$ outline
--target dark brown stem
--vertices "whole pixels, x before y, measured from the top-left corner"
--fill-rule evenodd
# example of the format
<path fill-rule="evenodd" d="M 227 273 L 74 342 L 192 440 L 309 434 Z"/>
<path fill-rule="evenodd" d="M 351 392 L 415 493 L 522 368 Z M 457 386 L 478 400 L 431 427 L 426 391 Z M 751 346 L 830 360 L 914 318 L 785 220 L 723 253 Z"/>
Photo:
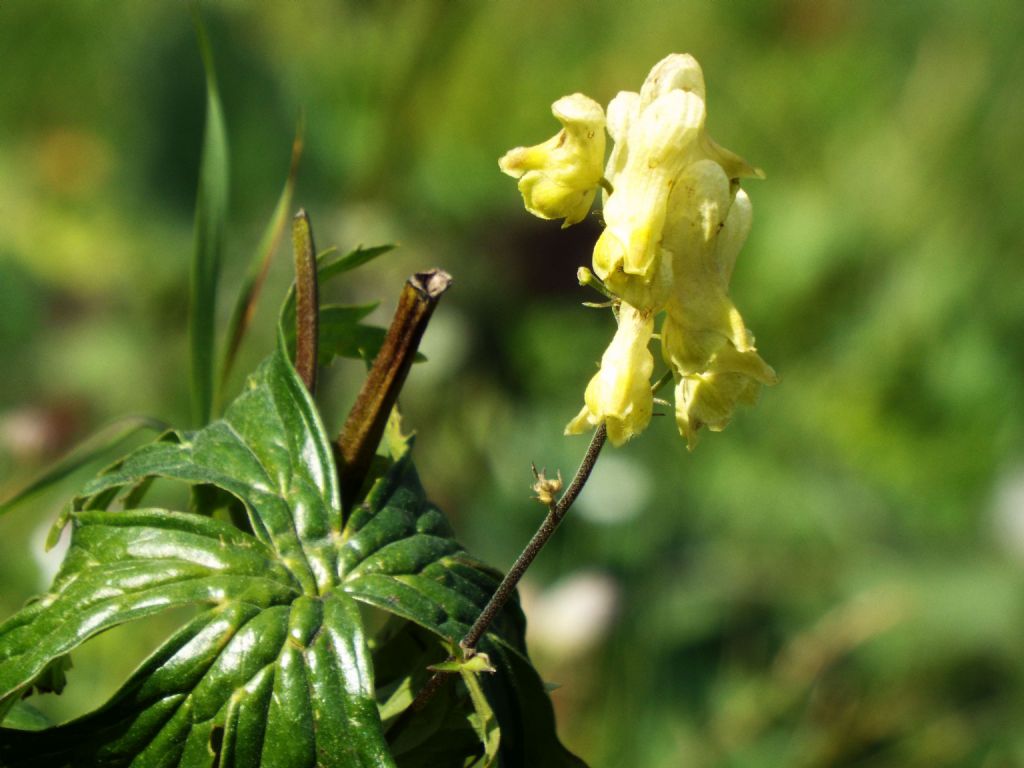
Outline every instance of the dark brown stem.
<path fill-rule="evenodd" d="M 363 483 L 391 412 L 406 378 L 431 315 L 437 303 L 452 281 L 450 275 L 442 270 L 434 269 L 411 276 L 405 285 L 389 330 L 359 394 L 335 443 L 343 505 L 348 508 Z"/>
<path fill-rule="evenodd" d="M 318 273 L 311 223 L 306 211 L 302 209 L 294 216 L 292 231 L 296 278 L 296 338 L 295 369 L 311 394 L 315 393 L 318 363 L 319 318 Z"/>
<path fill-rule="evenodd" d="M 480 639 L 511 596 L 522 576 L 550 538 L 582 490 L 594 467 L 606 440 L 606 429 L 603 423 L 596 431 L 578 470 L 569 486 L 558 501 L 550 507 L 547 515 L 539 528 L 512 566 L 474 624 L 459 644 L 469 657 Z"/>
<path fill-rule="evenodd" d="M 558 501 L 552 504 L 542 524 L 507 573 L 491 598 L 460 643 L 461 648 L 467 658 L 472 656 L 479 641 L 515 591 L 518 582 L 557 528 L 581 492 L 591 473 L 606 441 L 606 428 L 603 423 L 596 431 L 578 470 L 569 486 Z M 412 712 L 421 711 L 436 693 L 452 673 L 437 672 L 420 691 L 410 706 Z"/>

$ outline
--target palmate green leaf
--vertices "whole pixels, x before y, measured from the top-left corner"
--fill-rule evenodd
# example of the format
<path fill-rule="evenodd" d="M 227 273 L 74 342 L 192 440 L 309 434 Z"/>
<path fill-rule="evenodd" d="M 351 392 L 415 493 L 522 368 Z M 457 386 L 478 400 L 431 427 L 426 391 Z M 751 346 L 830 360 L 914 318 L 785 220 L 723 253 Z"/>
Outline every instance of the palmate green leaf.
<path fill-rule="evenodd" d="M 198 10 L 192 8 L 206 76 L 206 114 L 195 215 L 195 243 L 191 265 L 189 325 L 193 418 L 198 425 L 206 424 L 211 416 L 214 397 L 217 291 L 221 267 L 228 204 L 229 176 L 228 146 L 223 109 L 220 100 L 212 54 Z"/>
<path fill-rule="evenodd" d="M 41 672 L 49 662 L 79 645 L 82 640 L 112 626 L 174 606 L 240 600 L 263 606 L 289 601 L 299 594 L 298 584 L 268 548 L 226 523 L 184 513 L 172 515 L 160 510 L 135 510 L 126 513 L 84 512 L 75 513 L 72 545 L 49 593 L 0 626 L 0 698 L 6 698 Z"/>
<path fill-rule="evenodd" d="M 377 700 L 369 647 L 357 601 L 377 606 L 449 647 L 461 637 L 497 584 L 498 574 L 475 561 L 458 546 L 442 513 L 427 501 L 407 453 L 391 464 L 343 527 L 333 457 L 317 409 L 281 350 L 261 367 L 222 419 L 194 433 L 176 433 L 137 450 L 89 483 L 73 505 L 71 548 L 50 592 L 0 626 L 0 696 L 16 699 L 49 664 L 103 629 L 174 606 L 195 605 L 200 612 L 148 659 L 109 702 L 81 719 L 41 731 L 0 729 L 0 766 L 120 765 L 201 766 L 392 766 L 397 733 L 385 732 Z M 481 643 L 499 671 L 480 679 L 493 717 L 480 718 L 464 688 L 455 686 L 427 710 L 440 715 L 428 721 L 413 719 L 416 748 L 399 756 L 398 765 L 465 766 L 468 759 L 487 757 L 473 726 L 506 767 L 580 765 L 557 741 L 550 703 L 524 652 L 522 612 L 512 603 Z M 131 508 L 151 478 L 166 478 L 225 491 L 243 503 L 252 534 L 210 516 L 174 511 Z M 444 650 L 410 671 L 409 694 L 418 689 L 428 663 L 442 662 Z M 391 708 L 400 712 L 412 696 L 397 697 Z"/>
<path fill-rule="evenodd" d="M 110 765 L 253 766 L 393 766 L 377 708 L 359 607 L 338 585 L 337 555 L 341 531 L 340 506 L 330 449 L 314 406 L 288 361 L 278 352 L 263 365 L 222 419 L 202 430 L 145 446 L 90 483 L 75 504 L 71 548 L 50 592 L 0 626 L 0 696 L 17 697 L 48 663 L 103 629 L 177 605 L 197 605 L 202 612 L 157 651 L 104 707 L 76 721 L 40 732 L 5 730 L 0 735 L 0 766 Z M 138 486 L 154 476 L 219 487 L 244 502 L 254 534 L 207 516 L 161 510 L 108 511 L 94 508 L 135 496 Z"/>
<path fill-rule="evenodd" d="M 343 588 L 358 599 L 411 621 L 438 634 L 451 643 L 458 643 L 475 620 L 500 581 L 501 574 L 487 567 L 467 554 L 453 537 L 449 523 L 441 511 L 428 501 L 415 470 L 410 453 L 406 452 L 372 487 L 365 500 L 354 508 L 345 527 L 339 559 Z M 517 604 L 512 604 L 499 615 L 494 625 L 495 632 L 521 646 L 526 622 Z"/>
<path fill-rule="evenodd" d="M 354 508 L 344 532 L 340 561 L 344 589 L 357 599 L 404 618 L 439 635 L 453 646 L 464 636 L 499 583 L 501 574 L 469 556 L 453 538 L 445 516 L 428 501 L 407 452 L 374 484 L 363 503 Z M 517 602 L 512 602 L 500 613 L 481 642 L 479 649 L 487 653 L 497 673 L 479 677 L 500 728 L 500 756 L 503 766 L 579 767 L 585 765 L 561 745 L 556 735 L 553 709 L 542 680 L 530 663 L 525 650 L 525 620 Z M 436 762 L 436 768 L 445 768 L 448 763 Z"/>
<path fill-rule="evenodd" d="M 206 611 L 184 627 L 134 674 L 118 694 L 97 713 L 60 727 L 40 732 L 4 732 L 0 747 L 0 764 L 12 766 L 176 765 L 185 766 L 393 766 L 381 732 L 366 662 L 357 606 L 338 591 L 321 599 L 301 595 L 289 604 L 261 608 L 243 600 L 227 602 L 222 609 Z"/>

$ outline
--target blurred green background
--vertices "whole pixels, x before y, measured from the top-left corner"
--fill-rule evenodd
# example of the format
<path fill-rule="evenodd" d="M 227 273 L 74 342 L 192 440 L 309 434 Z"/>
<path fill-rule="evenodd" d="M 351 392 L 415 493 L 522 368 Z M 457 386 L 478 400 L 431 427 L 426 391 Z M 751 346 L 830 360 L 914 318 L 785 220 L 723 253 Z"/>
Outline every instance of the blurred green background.
<path fill-rule="evenodd" d="M 385 301 L 376 319 L 385 324 L 405 275 L 436 264 L 456 276 L 423 343 L 430 362 L 415 368 L 402 401 L 425 483 L 472 551 L 507 567 L 542 515 L 529 499 L 530 461 L 571 475 L 587 441 L 561 435 L 614 328 L 610 314 L 583 309 L 575 277 L 600 229 L 596 218 L 568 231 L 529 216 L 495 160 L 511 146 L 540 142 L 556 131 L 549 103 L 577 90 L 605 103 L 619 90 L 636 90 L 651 66 L 669 52 L 691 52 L 702 62 L 708 86 L 710 134 L 766 171 L 768 180 L 748 183 L 756 224 L 733 277 L 733 297 L 784 382 L 689 454 L 669 418 L 657 419 L 641 439 L 603 456 L 589 488 L 524 585 L 534 656 L 554 692 L 564 740 L 595 766 L 1024 766 L 1024 474 L 1024 198 L 1012 163 L 1024 153 L 1024 6 L 1017 0 L 825 0 L 384 2 L 245 3 L 205 3 L 228 122 L 233 188 L 223 315 L 283 183 L 297 116 L 304 109 L 308 131 L 295 203 L 310 210 L 320 247 L 397 242 L 402 248 L 357 274 L 341 289 L 343 299 Z M 98 426 L 123 413 L 146 413 L 188 426 L 186 322 L 187 274 L 204 102 L 202 71 L 187 7 L 181 3 L 8 0 L 0 8 L 0 489 L 5 496 Z M 41 557 L 44 533 L 73 483 L 0 520 L 0 612 L 6 616 L 47 585 L 54 563 Z M 164 619 L 104 635 L 76 654 L 68 691 L 44 706 L 65 717 L 107 693 L 167 628 Z M 272 320 L 289 278 L 289 256 L 281 249 L 237 378 L 270 349 Z M 342 365 L 324 380 L 325 412 L 337 424 L 359 383 L 360 366 Z"/>

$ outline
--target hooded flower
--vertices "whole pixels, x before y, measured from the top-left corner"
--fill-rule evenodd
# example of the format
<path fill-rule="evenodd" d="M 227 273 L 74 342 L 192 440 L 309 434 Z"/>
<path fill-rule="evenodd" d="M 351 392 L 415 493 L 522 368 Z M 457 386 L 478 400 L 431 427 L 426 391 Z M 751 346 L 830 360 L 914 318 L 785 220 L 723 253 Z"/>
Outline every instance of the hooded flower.
<path fill-rule="evenodd" d="M 703 425 L 716 432 L 727 426 L 738 403 L 755 404 L 761 385 L 774 385 L 778 379 L 773 369 L 759 356 L 754 345 L 754 339 L 727 293 L 734 263 L 751 227 L 751 205 L 746 193 L 739 189 L 730 201 L 728 181 L 717 164 L 703 160 L 692 167 L 680 182 L 678 194 L 687 197 L 675 210 L 679 216 L 666 231 L 666 241 L 673 254 L 674 283 L 661 333 L 663 359 L 672 368 L 676 381 L 676 422 L 691 449 L 696 445 L 697 432 Z"/>
<path fill-rule="evenodd" d="M 725 428 L 738 404 L 755 402 L 762 385 L 776 384 L 777 376 L 757 353 L 752 335 L 728 294 L 735 261 L 751 227 L 751 203 L 739 186 L 740 178 L 764 175 L 741 158 L 716 144 L 706 133 L 705 83 L 700 66 L 691 55 L 671 54 L 653 68 L 638 92 L 621 92 L 608 104 L 607 129 L 614 142 L 605 170 L 604 228 L 593 251 L 593 270 L 619 309 L 617 331 L 585 393 L 586 406 L 565 430 L 572 435 L 605 422 L 611 442 L 619 445 L 647 427 L 654 399 L 649 385 L 654 363 L 648 348 L 655 317 L 665 313 L 660 337 L 662 355 L 675 380 L 676 422 L 692 449 L 701 426 L 716 431 Z M 528 210 L 546 218 L 565 217 L 565 226 L 584 218 L 599 182 L 603 137 L 596 138 L 606 119 L 597 104 L 578 94 L 557 101 L 553 111 L 565 127 L 559 135 L 537 147 L 513 150 L 500 160 L 503 171 L 518 178 Z"/>
<path fill-rule="evenodd" d="M 615 143 L 605 173 L 613 190 L 606 198 L 603 214 L 606 226 L 594 249 L 594 270 L 610 290 L 634 305 L 657 310 L 663 306 L 677 281 L 673 273 L 673 255 L 665 244 L 666 230 L 684 213 L 680 204 L 692 195 L 679 195 L 678 186 L 693 165 L 702 161 L 717 168 L 728 190 L 730 180 L 759 173 L 741 159 L 717 146 L 705 133 L 705 84 L 699 64 L 689 55 L 673 53 L 654 67 L 639 92 L 620 92 L 608 106 L 608 129 Z"/>
<path fill-rule="evenodd" d="M 552 106 L 552 112 L 563 126 L 562 131 L 538 146 L 513 148 L 498 161 L 501 170 L 519 181 L 519 188 L 528 211 L 541 218 L 548 219 L 564 218 L 563 228 L 582 221 L 589 211 L 602 175 L 605 149 L 605 116 L 600 104 L 581 94 L 575 94 L 558 99 Z"/>
<path fill-rule="evenodd" d="M 738 404 L 754 405 L 757 401 L 761 384 L 742 374 L 716 373 L 706 373 L 686 376 L 678 381 L 675 388 L 676 422 L 681 434 L 686 438 L 689 449 L 693 449 L 698 441 L 698 431 L 705 426 L 713 432 L 722 431 L 728 424 Z"/>
<path fill-rule="evenodd" d="M 618 328 L 611 343 L 603 355 L 600 368 L 586 388 L 584 409 L 566 427 L 565 434 L 579 434 L 602 423 L 606 423 L 608 436 L 614 445 L 620 445 L 646 428 L 652 415 L 653 401 L 650 380 L 653 370 L 653 357 L 648 348 L 653 332 L 653 315 L 623 303 L 619 307 Z"/>

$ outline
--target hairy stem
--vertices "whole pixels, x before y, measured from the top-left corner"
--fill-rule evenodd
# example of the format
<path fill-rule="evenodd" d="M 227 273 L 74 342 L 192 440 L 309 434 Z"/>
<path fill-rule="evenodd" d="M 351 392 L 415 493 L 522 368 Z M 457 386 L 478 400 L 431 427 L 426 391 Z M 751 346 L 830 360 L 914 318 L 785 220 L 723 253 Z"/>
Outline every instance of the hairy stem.
<path fill-rule="evenodd" d="M 558 501 L 549 507 L 549 511 L 541 525 L 505 576 L 494 594 L 459 645 L 470 657 L 480 639 L 511 596 L 522 576 L 550 538 L 582 490 L 594 467 L 606 440 L 606 428 L 603 423 L 596 431 L 578 470 L 571 483 Z"/>
<path fill-rule="evenodd" d="M 493 621 L 513 594 L 520 579 L 553 534 L 581 492 L 591 473 L 606 441 L 606 428 L 603 423 L 596 431 L 577 472 L 570 484 L 558 501 L 551 504 L 548 513 L 535 534 L 516 560 L 475 622 L 461 641 L 460 646 L 467 658 L 474 654 L 477 645 Z M 421 711 L 453 673 L 437 671 L 418 694 L 408 709 L 413 713 Z"/>
<path fill-rule="evenodd" d="M 364 482 L 373 457 L 384 431 L 389 416 L 415 357 L 421 339 L 437 303 L 452 281 L 451 276 L 442 270 L 434 269 L 411 276 L 406 282 L 386 337 L 357 398 L 335 443 L 343 505 L 347 508 Z"/>

